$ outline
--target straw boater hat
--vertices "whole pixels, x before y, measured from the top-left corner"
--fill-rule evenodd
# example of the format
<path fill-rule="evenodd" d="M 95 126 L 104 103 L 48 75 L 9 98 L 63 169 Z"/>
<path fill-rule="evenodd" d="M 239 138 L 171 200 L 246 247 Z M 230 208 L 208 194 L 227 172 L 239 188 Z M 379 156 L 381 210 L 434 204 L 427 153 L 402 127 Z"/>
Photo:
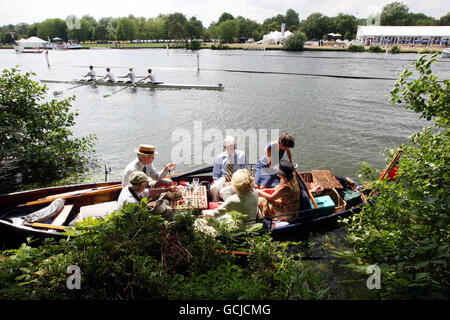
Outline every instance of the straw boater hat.
<path fill-rule="evenodd" d="M 130 182 L 131 185 L 136 186 L 142 184 L 143 182 L 147 182 L 151 180 L 150 179 L 144 172 L 140 171 L 135 171 L 131 173 L 129 182 Z"/>
<path fill-rule="evenodd" d="M 152 145 L 144 144 L 140 144 L 142 145 L 139 145 L 138 149 L 135 150 L 136 153 L 142 155 L 148 155 L 157 154 L 159 153 L 155 151 L 155 147 Z"/>
<path fill-rule="evenodd" d="M 245 169 L 238 169 L 233 175 L 231 181 L 232 188 L 239 194 L 247 193 L 251 192 L 254 185 L 254 178 L 252 177 L 251 176 L 249 171 Z"/>

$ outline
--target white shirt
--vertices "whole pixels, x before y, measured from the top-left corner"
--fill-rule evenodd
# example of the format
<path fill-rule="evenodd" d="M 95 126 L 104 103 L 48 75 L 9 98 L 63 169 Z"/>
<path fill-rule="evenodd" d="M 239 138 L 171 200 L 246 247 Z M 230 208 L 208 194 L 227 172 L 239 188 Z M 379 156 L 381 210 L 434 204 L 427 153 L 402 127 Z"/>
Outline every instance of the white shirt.
<path fill-rule="evenodd" d="M 134 72 L 130 72 L 124 77 L 129 77 L 132 83 L 134 83 L 136 78 L 136 77 Z"/>
<path fill-rule="evenodd" d="M 151 82 L 156 82 L 155 75 L 154 77 L 153 73 L 148 73 L 147 77 L 149 78 Z"/>
<path fill-rule="evenodd" d="M 140 201 L 137 200 L 130 191 L 130 188 L 128 187 L 124 187 L 126 188 L 122 188 L 122 190 L 120 193 L 119 198 L 117 201 L 118 208 L 122 208 L 125 204 L 130 203 L 136 204 L 140 204 Z"/>
<path fill-rule="evenodd" d="M 110 70 L 108 73 L 107 71 L 106 77 L 110 80 L 108 81 L 114 82 L 116 81 L 114 75 Z"/>
<path fill-rule="evenodd" d="M 139 159 L 135 159 L 128 164 L 124 171 L 122 183 L 122 187 L 124 188 L 128 186 L 131 173 L 135 171 L 139 171 L 144 172 L 151 178 L 154 180 L 158 181 L 166 176 L 167 172 L 164 172 L 164 169 L 159 172 L 158 173 L 153 165 L 154 164 L 144 165 L 139 161 Z M 144 170 L 145 167 L 145 172 Z"/>
<path fill-rule="evenodd" d="M 94 70 L 90 70 L 86 75 L 86 76 L 90 77 L 90 80 L 96 80 L 96 72 Z"/>

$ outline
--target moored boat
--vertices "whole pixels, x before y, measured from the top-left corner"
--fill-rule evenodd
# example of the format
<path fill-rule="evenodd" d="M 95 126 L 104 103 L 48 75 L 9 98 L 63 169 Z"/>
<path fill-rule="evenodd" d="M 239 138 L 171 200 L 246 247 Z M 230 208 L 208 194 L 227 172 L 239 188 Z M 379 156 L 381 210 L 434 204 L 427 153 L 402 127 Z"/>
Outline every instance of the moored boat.
<path fill-rule="evenodd" d="M 160 82 L 150 83 L 144 83 L 136 82 L 132 84 L 128 82 L 122 81 L 111 82 L 107 81 L 91 81 L 87 82 L 86 80 L 66 80 L 68 81 L 60 80 L 50 80 L 42 79 L 41 82 L 46 83 L 54 83 L 77 84 L 83 84 L 95 86 L 129 86 L 142 88 L 163 89 L 192 89 L 215 90 L 223 90 L 224 86 L 220 83 L 216 85 L 189 84 L 180 84 Z"/>
<path fill-rule="evenodd" d="M 97 217 L 103 217 L 117 209 L 117 201 L 121 188 L 121 182 L 107 182 L 53 187 L 0 195 L 0 237 L 4 240 L 9 237 L 22 241 L 30 236 L 38 238 L 65 238 L 64 229 L 72 221 L 92 216 Z M 364 203 L 363 195 L 356 189 L 356 185 L 347 178 L 336 177 L 327 170 L 313 170 L 312 173 L 300 173 L 297 180 L 301 187 L 300 204 L 299 211 L 285 214 L 282 217 L 293 216 L 287 221 L 283 221 L 276 217 L 263 219 L 264 231 L 270 231 L 274 237 L 282 236 L 293 233 L 298 234 L 306 231 L 310 231 L 323 224 L 351 214 L 360 211 Z M 191 182 L 193 178 L 199 178 L 200 184 L 205 185 L 207 191 L 205 197 L 210 202 L 209 186 L 212 181 L 212 167 L 203 168 L 171 177 L 173 181 L 181 185 Z M 27 222 L 26 217 L 34 213 L 52 209 L 56 199 L 63 199 L 61 206 L 57 208 L 52 216 L 45 221 L 33 222 Z M 311 201 L 309 194 L 313 194 L 315 201 Z"/>
<path fill-rule="evenodd" d="M 441 54 L 442 54 L 442 57 L 446 58 L 450 58 L 450 48 L 446 48 L 444 49 L 443 50 Z"/>

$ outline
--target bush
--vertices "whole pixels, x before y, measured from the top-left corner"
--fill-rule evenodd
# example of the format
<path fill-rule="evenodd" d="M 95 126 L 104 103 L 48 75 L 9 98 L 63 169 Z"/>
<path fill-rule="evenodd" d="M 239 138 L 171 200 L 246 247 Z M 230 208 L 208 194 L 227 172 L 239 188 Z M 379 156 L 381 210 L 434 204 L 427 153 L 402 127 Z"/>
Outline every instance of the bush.
<path fill-rule="evenodd" d="M 306 35 L 302 32 L 294 32 L 292 35 L 286 38 L 283 44 L 283 48 L 284 50 L 295 51 L 299 51 L 303 50 L 304 44 L 307 40 L 307 39 Z"/>
<path fill-rule="evenodd" d="M 395 45 L 393 46 L 392 46 L 390 50 L 389 51 L 389 52 L 394 54 L 396 53 L 400 53 L 401 51 L 400 47 L 396 45 Z"/>
<path fill-rule="evenodd" d="M 407 108 L 421 113 L 421 117 L 435 121 L 435 125 L 424 129 L 411 136 L 411 146 L 401 146 L 404 151 L 400 160 L 398 175 L 395 181 L 378 181 L 379 173 L 368 167 L 362 168 L 367 185 L 372 185 L 376 192 L 376 199 L 372 199 L 360 214 L 355 215 L 348 225 L 348 239 L 354 243 L 354 251 L 343 253 L 349 258 L 354 269 L 365 271 L 369 265 L 378 264 L 382 273 L 381 290 L 374 290 L 373 294 L 378 298 L 391 299 L 449 299 L 449 248 L 450 220 L 449 216 L 450 182 L 449 170 L 450 156 L 449 108 L 450 102 L 450 80 L 446 79 L 441 84 L 431 71 L 431 64 L 435 61 L 434 57 L 428 61 L 424 55 L 414 64 L 419 75 L 418 80 L 408 80 L 414 74 L 406 70 L 400 75 L 394 88 L 391 92 L 393 104 L 407 102 Z"/>
<path fill-rule="evenodd" d="M 358 45 L 352 45 L 354 44 L 350 45 L 347 49 L 347 51 L 352 52 L 363 52 L 365 51 L 364 46 Z"/>
<path fill-rule="evenodd" d="M 82 221 L 74 231 L 68 231 L 72 236 L 70 241 L 62 240 L 57 243 L 50 240 L 36 248 L 24 243 L 19 249 L 6 251 L 0 254 L 0 299 L 230 299 L 319 299 L 324 297 L 326 292 L 307 266 L 289 257 L 279 243 L 272 241 L 269 235 L 254 236 L 233 245 L 250 252 L 247 261 L 241 261 L 233 255 L 218 253 L 217 250 L 233 249 L 231 239 L 226 246 L 218 240 L 195 230 L 193 224 L 200 214 L 194 210 L 178 214 L 172 222 L 164 221 L 161 217 L 148 214 L 147 203 L 144 199 L 139 206 L 130 204 L 103 219 Z M 77 265 L 81 271 L 81 290 L 68 290 L 66 270 L 71 265 Z"/>
<path fill-rule="evenodd" d="M 75 118 L 78 114 L 70 111 L 73 96 L 60 101 L 46 99 L 47 88 L 32 80 L 33 73 L 20 74 L 20 69 L 14 68 L 10 70 L 5 69 L 0 77 L 0 126 L 2 130 L 0 137 L 0 192 L 11 192 L 25 185 L 34 183 L 38 186 L 45 186 L 56 180 L 65 178 L 69 176 L 85 174 L 87 170 L 96 164 L 91 155 L 96 151 L 92 148 L 96 135 L 91 135 L 87 137 L 72 139 L 72 132 L 68 129 L 75 124 Z"/>
<path fill-rule="evenodd" d="M 375 46 L 371 46 L 369 49 L 369 52 L 384 52 L 382 48 L 380 46 L 376 45 Z"/>
<path fill-rule="evenodd" d="M 201 42 L 196 40 L 192 40 L 189 46 L 189 49 L 192 50 L 199 50 L 201 46 Z"/>

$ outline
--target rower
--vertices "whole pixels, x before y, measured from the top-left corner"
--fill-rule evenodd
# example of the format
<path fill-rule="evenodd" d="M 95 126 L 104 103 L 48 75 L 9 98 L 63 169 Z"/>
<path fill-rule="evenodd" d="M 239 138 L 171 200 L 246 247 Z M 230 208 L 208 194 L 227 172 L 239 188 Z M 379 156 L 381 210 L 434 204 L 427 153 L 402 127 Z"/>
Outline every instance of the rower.
<path fill-rule="evenodd" d="M 114 74 L 111 72 L 109 67 L 106 68 L 107 73 L 106 73 L 105 77 L 104 77 L 101 79 L 106 81 L 104 82 L 114 82 L 116 81 L 115 78 Z M 104 80 L 107 78 L 108 78 L 108 80 Z"/>
<path fill-rule="evenodd" d="M 125 82 L 130 83 L 135 83 L 135 81 L 136 77 L 132 67 L 129 68 L 129 73 L 127 75 L 119 77 L 120 78 L 130 78 L 130 80 Z"/>
<path fill-rule="evenodd" d="M 96 81 L 96 73 L 93 69 L 93 68 L 92 64 L 89 68 L 90 70 L 87 74 L 82 77 L 88 77 L 88 76 L 91 78 L 86 81 Z"/>
<path fill-rule="evenodd" d="M 149 70 L 148 68 L 148 75 L 141 80 L 149 79 L 149 81 L 147 82 L 151 83 L 155 83 L 156 81 L 155 77 L 152 72 L 152 71 L 151 67 Z"/>

